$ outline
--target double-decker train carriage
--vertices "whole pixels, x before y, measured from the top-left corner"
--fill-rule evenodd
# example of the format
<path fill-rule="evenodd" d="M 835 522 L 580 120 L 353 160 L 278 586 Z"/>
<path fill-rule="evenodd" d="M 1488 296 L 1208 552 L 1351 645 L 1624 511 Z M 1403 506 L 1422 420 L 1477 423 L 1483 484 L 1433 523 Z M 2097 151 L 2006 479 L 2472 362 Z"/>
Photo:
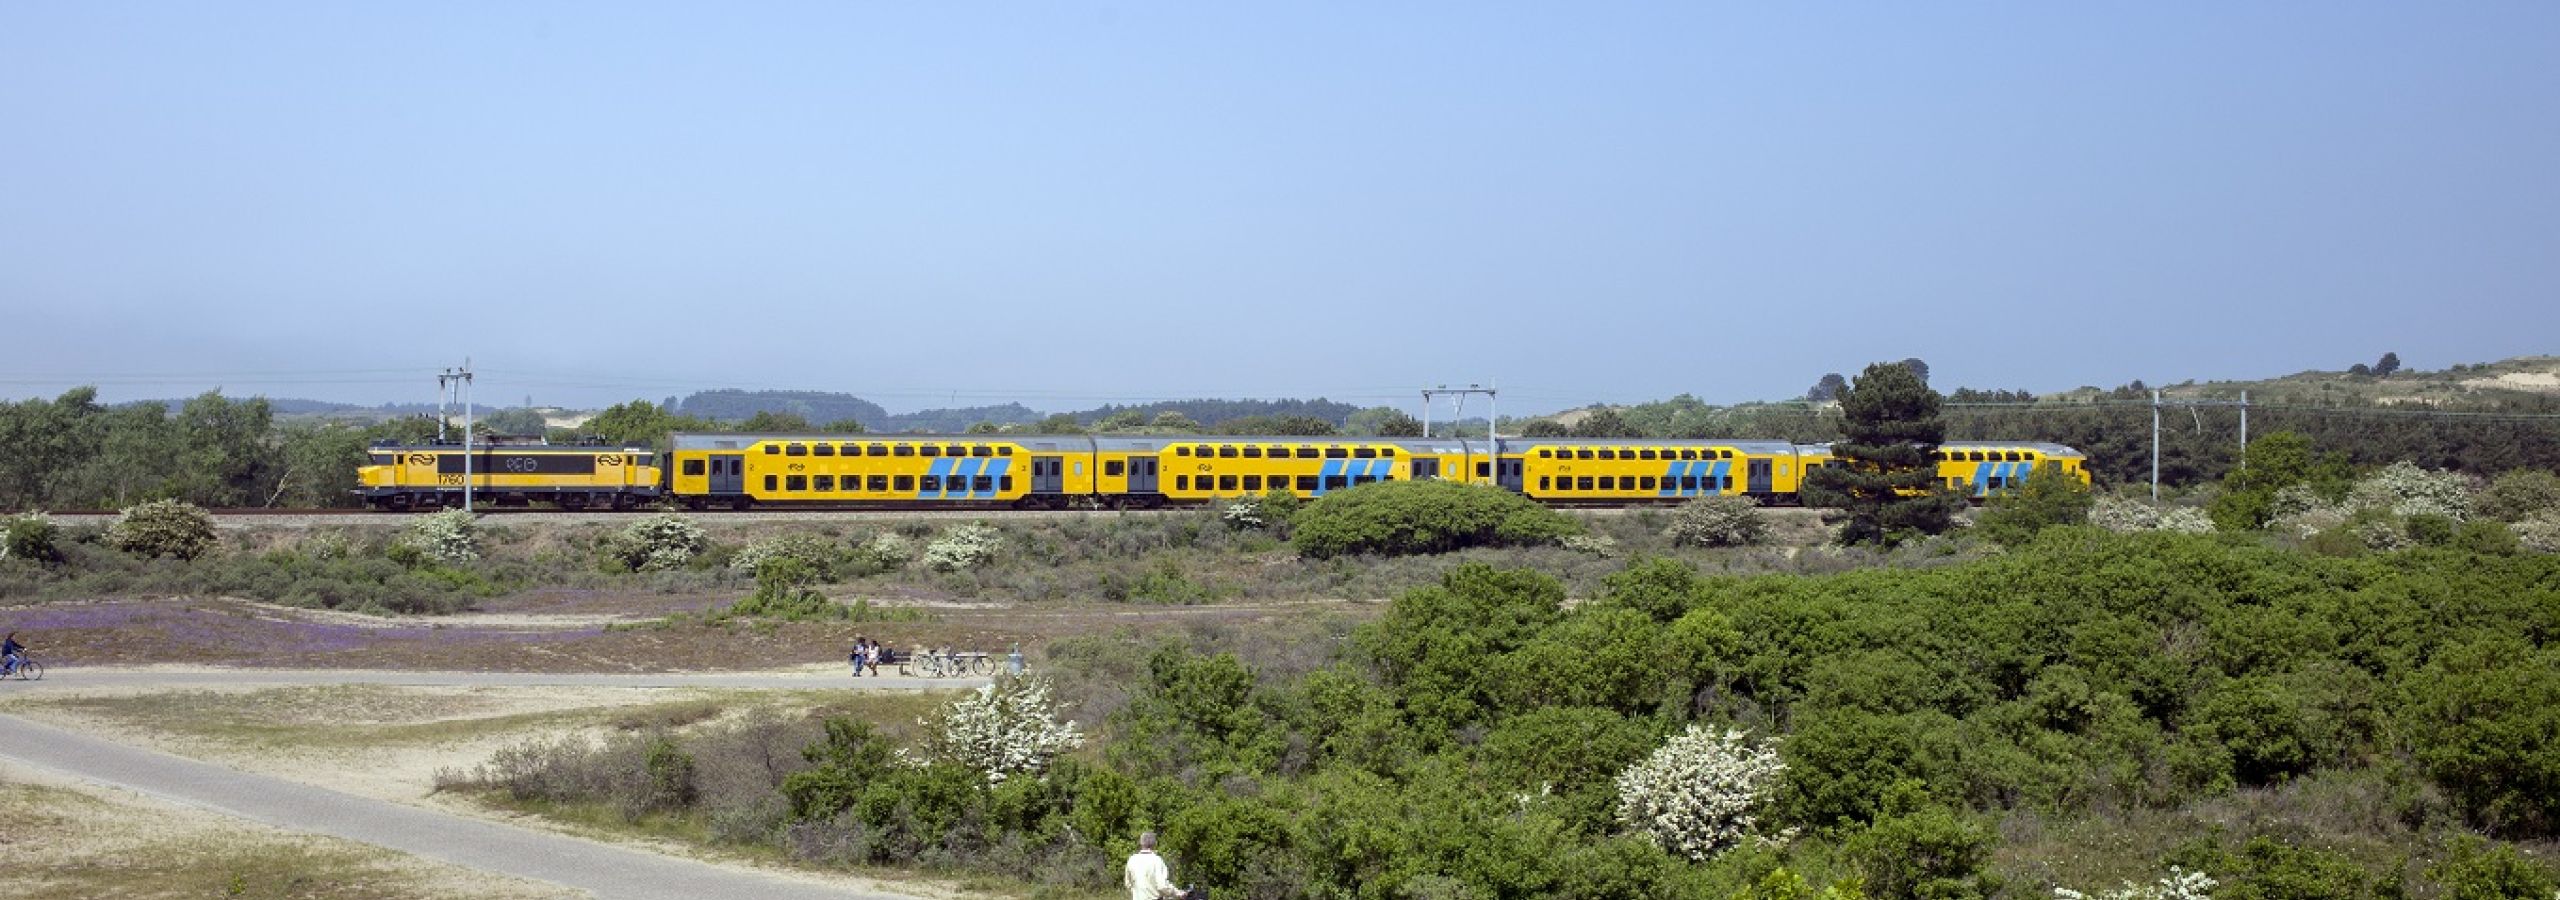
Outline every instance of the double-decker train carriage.
<path fill-rule="evenodd" d="M 384 442 L 368 449 L 368 463 L 359 469 L 355 493 L 373 507 L 390 510 L 462 505 L 466 476 L 475 502 L 499 506 L 524 506 L 543 501 L 570 510 L 592 508 L 629 509 L 655 503 L 664 493 L 655 451 L 644 447 L 573 446 L 535 443 L 474 443 L 467 456 L 461 443 L 409 445 Z"/>
<path fill-rule="evenodd" d="M 1731 440 L 1322 438 L 1273 436 L 901 435 L 685 434 L 673 435 L 667 494 L 690 508 L 774 506 L 907 506 L 1061 508 L 1078 503 L 1138 508 L 1206 502 L 1282 489 L 1309 498 L 1376 481 L 1433 478 L 1497 485 L 1548 503 L 1609 505 L 1673 502 L 1709 495 L 1745 496 L 1764 504 L 1799 503 L 1803 476 L 1812 466 L 1835 465 L 1828 446 Z M 2051 464 L 2087 482 L 2079 451 L 2053 444 L 1968 442 L 1946 446 L 1938 455 L 1939 476 L 1949 488 L 1979 499 L 2017 486 L 2034 466 Z"/>

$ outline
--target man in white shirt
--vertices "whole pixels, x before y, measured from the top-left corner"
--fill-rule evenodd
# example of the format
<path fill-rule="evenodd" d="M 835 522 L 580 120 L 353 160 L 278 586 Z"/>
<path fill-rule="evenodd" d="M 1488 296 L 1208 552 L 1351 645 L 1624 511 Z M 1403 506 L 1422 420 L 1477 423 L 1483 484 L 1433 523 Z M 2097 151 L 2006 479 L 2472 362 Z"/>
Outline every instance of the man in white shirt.
<path fill-rule="evenodd" d="M 1154 851 L 1158 836 L 1152 830 L 1139 835 L 1140 850 L 1129 858 L 1125 868 L 1124 883 L 1129 890 L 1130 900 L 1162 900 L 1179 897 L 1181 893 L 1171 880 L 1166 862 Z"/>

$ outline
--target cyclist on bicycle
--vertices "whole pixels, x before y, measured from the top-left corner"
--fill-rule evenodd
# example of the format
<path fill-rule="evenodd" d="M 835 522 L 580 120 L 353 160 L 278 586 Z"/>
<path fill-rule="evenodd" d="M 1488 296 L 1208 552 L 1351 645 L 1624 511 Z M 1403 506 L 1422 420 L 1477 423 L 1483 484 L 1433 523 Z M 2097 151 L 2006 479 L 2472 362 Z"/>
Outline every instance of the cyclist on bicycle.
<path fill-rule="evenodd" d="M 0 638 L 0 676 L 14 673 L 20 664 L 25 646 L 18 639 L 18 632 L 10 631 L 5 638 Z"/>

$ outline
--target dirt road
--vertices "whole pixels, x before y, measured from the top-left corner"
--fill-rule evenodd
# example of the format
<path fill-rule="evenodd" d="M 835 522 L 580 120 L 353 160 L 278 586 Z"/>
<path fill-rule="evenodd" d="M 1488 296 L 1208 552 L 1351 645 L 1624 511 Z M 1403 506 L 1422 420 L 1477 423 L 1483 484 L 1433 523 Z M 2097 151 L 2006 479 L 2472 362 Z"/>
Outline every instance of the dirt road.
<path fill-rule="evenodd" d="M 597 897 L 696 900 L 707 897 L 916 900 L 913 896 L 865 890 L 812 875 L 758 871 L 700 862 L 326 789 L 127 745 L 0 713 L 0 758 L 286 829 L 340 837 L 484 871 L 534 879 L 590 892 Z M 798 690 L 825 689 L 911 690 L 973 686 L 985 679 L 851 678 L 847 673 L 740 673 L 685 675 L 478 673 L 305 670 L 207 670 L 156 669 L 84 669 L 40 682 L 7 682 L 0 697 L 83 688 L 183 688 L 213 685 L 324 685 L 357 684 L 456 686 L 703 687 Z"/>

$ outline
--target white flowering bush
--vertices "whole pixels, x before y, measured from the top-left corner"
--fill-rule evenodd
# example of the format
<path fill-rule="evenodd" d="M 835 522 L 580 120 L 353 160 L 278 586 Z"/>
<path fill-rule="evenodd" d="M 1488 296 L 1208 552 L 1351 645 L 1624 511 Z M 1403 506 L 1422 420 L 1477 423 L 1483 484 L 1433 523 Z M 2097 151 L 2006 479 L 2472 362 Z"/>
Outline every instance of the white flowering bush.
<path fill-rule="evenodd" d="M 1756 745 L 1747 741 L 1745 733 L 1734 728 L 1718 732 L 1694 724 L 1617 777 L 1619 819 L 1627 825 L 1652 836 L 1667 849 L 1701 862 L 1739 843 L 1756 826 L 1757 812 L 1785 768 L 1773 741 Z"/>
<path fill-rule="evenodd" d="M 2549 513 L 2560 513 L 2560 475 L 2538 469 L 2518 469 L 2501 474 L 2474 497 L 2474 513 L 2509 522 L 2520 522 Z"/>
<path fill-rule="evenodd" d="M 969 524 L 952 527 L 927 545 L 924 556 L 927 565 L 938 571 L 951 572 L 974 568 L 992 560 L 1001 546 L 1001 534 L 992 527 L 980 524 Z"/>
<path fill-rule="evenodd" d="M 709 540 L 703 528 L 688 517 L 673 513 L 662 513 L 635 520 L 606 542 L 606 552 L 630 570 L 644 572 L 679 570 L 709 547 Z"/>
<path fill-rule="evenodd" d="M 1238 530 L 1259 530 L 1267 527 L 1270 520 L 1265 516 L 1262 499 L 1248 495 L 1229 502 L 1221 508 L 1221 521 L 1229 527 Z"/>
<path fill-rule="evenodd" d="M 2089 514 L 2089 523 L 2112 532 L 2129 533 L 2154 530 L 2193 534 L 2209 533 L 2214 529 L 2210 517 L 2204 510 L 2188 507 L 2156 507 L 2147 503 L 2110 497 L 2100 497 Z"/>
<path fill-rule="evenodd" d="M 427 558 L 444 564 L 458 564 L 478 559 L 480 555 L 478 543 L 478 515 L 459 507 L 417 517 L 411 524 L 401 541 Z"/>
<path fill-rule="evenodd" d="M 1751 545 L 1764 542 L 1770 532 L 1765 518 L 1754 502 L 1745 497 L 1718 495 L 1698 498 L 1682 504 L 1673 514 L 1663 534 L 1676 545 L 1710 547 Z"/>
<path fill-rule="evenodd" d="M 991 786 L 1017 776 L 1037 777 L 1057 755 L 1083 745 L 1084 738 L 1074 723 L 1059 719 L 1047 679 L 1029 675 L 1003 677 L 945 705 L 933 716 L 917 720 L 925 735 L 922 746 L 899 754 L 908 764 L 920 765 L 937 761 L 955 763 L 980 772 Z"/>
<path fill-rule="evenodd" d="M 854 547 L 850 554 L 854 575 L 866 575 L 902 569 L 916 554 L 915 542 L 893 531 L 881 533 Z"/>
<path fill-rule="evenodd" d="M 2514 524 L 2512 528 L 2520 546 L 2533 551 L 2545 553 L 2560 553 L 2560 511 L 2546 513 Z"/>
<path fill-rule="evenodd" d="M 210 514 L 195 505 L 176 500 L 156 500 L 125 509 L 109 528 L 107 536 L 110 544 L 123 551 L 143 556 L 194 559 L 212 550 L 218 542 Z"/>
<path fill-rule="evenodd" d="M 1561 545 L 1568 550 L 1604 558 L 1616 558 L 1619 554 L 1618 542 L 1614 538 L 1603 535 L 1581 534 L 1583 535 L 1569 535 L 1562 539 Z"/>
<path fill-rule="evenodd" d="M 768 561 L 791 560 L 804 566 L 812 573 L 823 574 L 831 571 L 836 551 L 832 543 L 814 535 L 791 533 L 758 541 L 739 551 L 729 562 L 730 569 L 759 572 Z"/>
<path fill-rule="evenodd" d="M 2211 900 L 2213 890 L 2219 883 L 2202 872 L 2192 872 L 2173 866 L 2165 876 L 2151 884 L 2136 884 L 2128 882 L 2116 890 L 2103 893 L 2091 894 L 2060 887 L 2054 889 L 2055 900 Z"/>
<path fill-rule="evenodd" d="M 2474 491 L 2473 480 L 2463 473 L 2423 469 L 2407 461 L 2393 463 L 2357 481 L 2349 493 L 2349 506 L 2359 509 L 2382 509 L 2402 517 L 2425 514 L 2441 515 L 2460 523 L 2470 515 Z"/>

